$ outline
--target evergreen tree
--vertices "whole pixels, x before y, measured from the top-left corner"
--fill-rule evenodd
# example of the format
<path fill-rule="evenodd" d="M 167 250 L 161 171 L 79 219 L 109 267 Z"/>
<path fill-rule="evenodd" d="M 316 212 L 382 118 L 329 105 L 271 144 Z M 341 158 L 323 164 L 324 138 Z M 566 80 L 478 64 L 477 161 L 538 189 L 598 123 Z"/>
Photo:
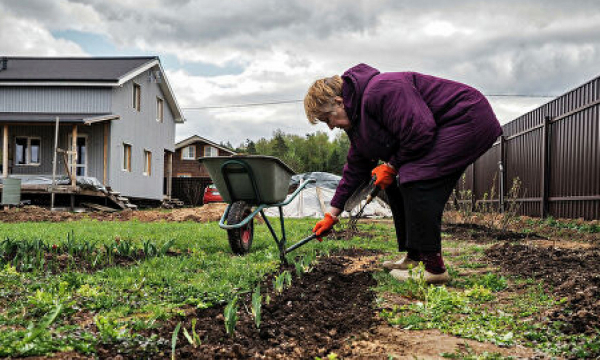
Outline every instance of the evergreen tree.
<path fill-rule="evenodd" d="M 287 153 L 288 149 L 288 147 L 285 140 L 285 134 L 279 129 L 277 129 L 274 133 L 274 145 L 273 143 L 274 148 L 275 156 L 281 158 Z"/>
<path fill-rule="evenodd" d="M 252 140 L 248 139 L 247 138 L 246 145 L 246 153 L 253 155 L 257 154 L 257 151 L 255 143 Z"/>
<path fill-rule="evenodd" d="M 327 133 L 320 131 L 303 136 L 286 134 L 279 129 L 273 132 L 273 137 L 270 139 L 261 138 L 255 142 L 249 139 L 240 147 L 242 151 L 237 151 L 248 154 L 258 154 L 278 157 L 298 173 L 320 171 L 328 172 L 341 175 L 350 144 L 349 140 L 345 133 L 340 133 L 331 141 Z"/>

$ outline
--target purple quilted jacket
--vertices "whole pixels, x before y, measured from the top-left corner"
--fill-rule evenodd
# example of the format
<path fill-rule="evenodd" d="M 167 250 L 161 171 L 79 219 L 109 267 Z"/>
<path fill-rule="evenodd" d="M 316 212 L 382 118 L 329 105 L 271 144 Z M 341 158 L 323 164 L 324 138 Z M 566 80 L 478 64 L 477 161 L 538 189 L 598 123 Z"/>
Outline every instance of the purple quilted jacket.
<path fill-rule="evenodd" d="M 487 151 L 502 133 L 501 127 L 489 103 L 479 91 L 465 84 L 413 72 L 399 72 L 381 73 L 376 69 L 365 64 L 360 64 L 344 72 L 342 94 L 345 109 L 352 124 L 351 129 L 347 131 L 351 144 L 341 180 L 330 205 L 341 209 L 350 195 L 361 183 L 370 177 L 371 170 L 377 165 L 378 159 L 388 162 L 398 168 L 398 179 L 401 184 L 413 181 L 432 179 L 450 174 L 466 167 Z"/>

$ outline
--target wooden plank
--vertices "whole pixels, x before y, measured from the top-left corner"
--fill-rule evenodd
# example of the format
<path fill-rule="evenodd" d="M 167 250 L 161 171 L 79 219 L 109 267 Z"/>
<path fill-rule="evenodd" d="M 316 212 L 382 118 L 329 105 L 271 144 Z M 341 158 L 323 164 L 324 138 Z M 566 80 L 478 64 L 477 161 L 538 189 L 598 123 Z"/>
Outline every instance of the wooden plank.
<path fill-rule="evenodd" d="M 108 141 L 109 123 L 107 122 L 108 123 L 104 123 L 103 146 L 103 185 L 107 187 L 107 181 L 108 153 Z"/>
<path fill-rule="evenodd" d="M 71 146 L 72 156 L 72 162 L 70 165 L 72 166 L 71 171 L 71 185 L 74 189 L 77 185 L 76 184 L 76 178 L 77 150 L 77 137 L 78 129 L 76 124 L 72 126 L 72 142 Z"/>
<path fill-rule="evenodd" d="M 8 141 L 9 143 L 8 132 L 8 125 L 4 125 L 3 138 L 3 178 L 8 178 L 8 152 L 9 146 Z"/>
<path fill-rule="evenodd" d="M 83 206 L 96 210 L 104 212 L 117 212 L 118 210 L 108 207 L 97 204 L 91 203 L 89 203 L 85 202 L 87 203 L 82 203 Z"/>
<path fill-rule="evenodd" d="M 173 152 L 169 152 L 167 156 L 168 162 L 167 184 L 167 195 L 170 199 L 172 195 L 172 188 L 173 168 Z"/>
<path fill-rule="evenodd" d="M 71 172 L 69 166 L 68 162 L 68 158 L 66 152 L 64 152 L 62 153 L 63 157 L 63 162 L 68 178 L 72 180 Z"/>

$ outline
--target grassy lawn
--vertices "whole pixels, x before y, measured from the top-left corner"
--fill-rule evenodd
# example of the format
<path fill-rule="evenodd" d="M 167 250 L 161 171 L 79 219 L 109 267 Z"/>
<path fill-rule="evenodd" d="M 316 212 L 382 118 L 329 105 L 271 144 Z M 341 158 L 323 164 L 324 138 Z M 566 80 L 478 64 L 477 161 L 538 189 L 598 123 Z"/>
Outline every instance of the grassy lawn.
<path fill-rule="evenodd" d="M 151 245 L 157 250 L 168 244 L 169 253 L 157 251 L 155 256 L 139 259 L 124 266 L 103 266 L 92 271 L 81 271 L 68 265 L 58 272 L 38 255 L 18 258 L 20 262 L 2 262 L 0 268 L 0 356 L 36 355 L 68 351 L 94 353 L 96 345 L 103 342 L 126 341 L 137 346 L 149 348 L 164 346 L 167 339 L 147 338 L 139 333 L 159 325 L 162 320 L 183 316 L 188 307 L 203 308 L 225 304 L 237 294 L 250 292 L 265 275 L 277 271 L 280 262 L 277 248 L 266 226 L 257 225 L 251 254 L 243 257 L 231 256 L 225 231 L 219 228 L 217 223 L 173 222 L 142 223 L 137 221 L 119 222 L 102 222 L 85 220 L 59 223 L 34 223 L 0 224 L 0 231 L 6 241 L 34 244 L 40 238 L 50 252 L 89 249 L 83 256 L 88 261 L 97 261 L 102 251 L 124 251 L 123 244 L 138 250 Z M 529 279 L 504 277 L 488 266 L 483 258 L 486 245 L 468 243 L 444 233 L 445 257 L 454 280 L 446 287 L 428 286 L 418 280 L 400 284 L 383 272 L 374 273 L 381 304 L 380 315 L 392 325 L 410 329 L 437 329 L 453 335 L 508 346 L 519 344 L 543 350 L 549 354 L 582 357 L 600 348 L 598 338 L 562 334 L 557 327 L 542 323 L 544 311 L 561 304 L 561 299 L 552 298 L 550 289 Z M 293 256 L 310 257 L 343 248 L 357 247 L 384 252 L 382 260 L 394 256 L 396 247 L 393 228 L 388 224 L 363 224 L 359 229 L 374 236 L 369 239 L 356 237 L 351 240 L 312 242 L 294 252 Z M 308 236 L 314 219 L 286 219 L 286 231 L 290 244 Z M 384 300 L 386 294 L 400 295 L 411 300 L 407 305 L 398 306 L 386 304 Z M 95 324 L 96 332 L 83 329 L 82 324 Z M 446 354 L 453 358 L 461 354 Z"/>

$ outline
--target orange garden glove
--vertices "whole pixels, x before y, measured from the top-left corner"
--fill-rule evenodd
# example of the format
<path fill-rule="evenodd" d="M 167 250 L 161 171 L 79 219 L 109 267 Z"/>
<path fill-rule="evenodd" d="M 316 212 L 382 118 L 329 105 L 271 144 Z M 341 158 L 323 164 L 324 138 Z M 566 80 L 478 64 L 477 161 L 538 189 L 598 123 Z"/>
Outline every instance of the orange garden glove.
<path fill-rule="evenodd" d="M 375 185 L 380 187 L 383 190 L 393 183 L 395 177 L 397 173 L 397 170 L 386 164 L 381 164 L 372 170 L 372 175 L 376 177 Z"/>
<path fill-rule="evenodd" d="M 325 215 L 323 219 L 318 222 L 315 226 L 312 231 L 316 236 L 317 234 L 317 240 L 322 241 L 321 235 L 323 235 L 330 231 L 333 227 L 334 224 L 338 222 L 338 221 L 337 217 L 332 216 L 329 212 L 324 214 Z"/>

